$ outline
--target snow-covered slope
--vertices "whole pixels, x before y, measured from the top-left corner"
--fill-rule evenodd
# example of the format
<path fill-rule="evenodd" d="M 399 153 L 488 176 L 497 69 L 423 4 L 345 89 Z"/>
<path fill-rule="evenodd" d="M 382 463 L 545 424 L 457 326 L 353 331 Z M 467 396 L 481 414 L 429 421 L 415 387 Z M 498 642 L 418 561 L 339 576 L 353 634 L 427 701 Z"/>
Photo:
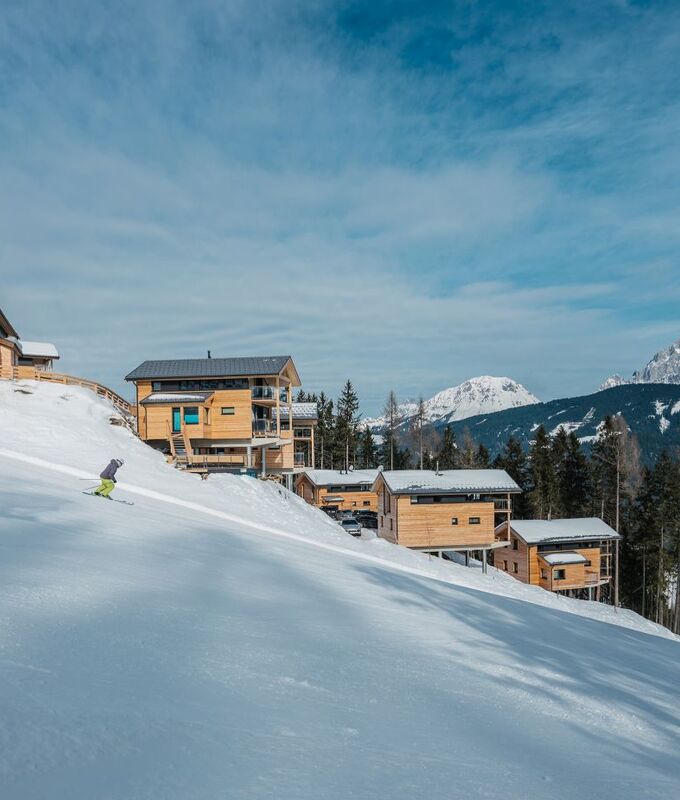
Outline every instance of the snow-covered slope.
<path fill-rule="evenodd" d="M 425 401 L 425 418 L 427 422 L 434 422 L 445 418 L 449 422 L 455 421 L 478 415 L 541 402 L 523 386 L 510 378 L 490 376 L 480 376 L 465 381 L 459 385 L 445 389 Z M 406 421 L 417 413 L 417 404 L 411 401 L 399 405 L 400 418 Z M 378 430 L 385 425 L 385 417 L 366 420 L 365 425 Z"/>
<path fill-rule="evenodd" d="M 649 383 L 680 384 L 680 338 L 668 347 L 656 353 L 643 369 L 635 372 L 630 380 L 624 378 L 619 375 L 612 375 L 601 384 L 600 390 L 606 389 L 630 383 Z"/>
<path fill-rule="evenodd" d="M 320 513 L 278 487 L 247 478 L 220 476 L 204 481 L 177 472 L 123 428 L 110 425 L 111 408 L 84 390 L 46 385 L 0 384 L 0 796 L 25 800 L 276 798 L 280 800 L 403 798 L 669 798 L 680 792 L 676 751 L 680 720 L 680 642 L 632 613 L 556 597 L 492 570 L 489 576 L 376 541 L 354 541 Z M 131 507 L 81 495 L 88 481 L 112 455 L 126 459 L 117 494 L 136 503 Z"/>

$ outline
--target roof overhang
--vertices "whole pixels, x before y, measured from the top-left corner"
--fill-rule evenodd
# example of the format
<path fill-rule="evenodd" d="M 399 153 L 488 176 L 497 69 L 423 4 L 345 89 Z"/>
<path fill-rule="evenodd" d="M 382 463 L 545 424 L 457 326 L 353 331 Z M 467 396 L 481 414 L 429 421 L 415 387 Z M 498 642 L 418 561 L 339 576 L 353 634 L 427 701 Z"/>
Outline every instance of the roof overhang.
<path fill-rule="evenodd" d="M 18 339 L 19 335 L 0 308 L 0 326 L 7 332 L 8 336 Z"/>

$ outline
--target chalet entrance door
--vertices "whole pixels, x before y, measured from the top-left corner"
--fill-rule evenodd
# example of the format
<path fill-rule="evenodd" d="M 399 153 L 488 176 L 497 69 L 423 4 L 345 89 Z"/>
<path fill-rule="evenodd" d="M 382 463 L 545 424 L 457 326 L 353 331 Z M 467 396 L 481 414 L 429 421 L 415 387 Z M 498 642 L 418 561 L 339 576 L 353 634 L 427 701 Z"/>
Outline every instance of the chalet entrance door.
<path fill-rule="evenodd" d="M 181 432 L 181 408 L 172 408 L 172 429 L 173 433 Z"/>

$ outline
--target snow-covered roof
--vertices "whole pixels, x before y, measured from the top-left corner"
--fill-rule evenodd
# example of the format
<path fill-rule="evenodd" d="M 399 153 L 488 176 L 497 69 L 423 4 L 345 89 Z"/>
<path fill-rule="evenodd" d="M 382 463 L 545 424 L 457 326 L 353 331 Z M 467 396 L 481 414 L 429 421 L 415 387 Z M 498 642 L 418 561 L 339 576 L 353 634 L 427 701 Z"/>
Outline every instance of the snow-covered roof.
<path fill-rule="evenodd" d="M 609 539 L 618 539 L 623 538 L 600 518 L 575 518 L 573 519 L 538 520 L 511 520 L 510 525 L 511 529 L 529 544 L 557 541 Z"/>
<path fill-rule="evenodd" d="M 309 469 L 301 474 L 307 476 L 311 482 L 317 486 L 344 485 L 353 485 L 368 484 L 370 487 L 374 482 L 379 471 L 378 469 L 345 471 L 322 469 Z"/>
<path fill-rule="evenodd" d="M 293 419 L 318 420 L 318 411 L 317 404 L 313 402 L 292 402 L 292 413 Z M 280 411 L 282 419 L 288 418 L 288 405 L 280 405 Z M 273 416 L 276 417 L 276 411 L 274 408 L 273 412 Z"/>
<path fill-rule="evenodd" d="M 197 392 L 175 393 L 168 393 L 156 392 L 149 395 L 142 400 L 141 404 L 145 405 L 152 404 L 168 404 L 177 403 L 181 404 L 185 403 L 196 402 L 203 403 L 215 393 L 213 392 Z"/>
<path fill-rule="evenodd" d="M 541 559 L 550 565 L 561 565 L 585 563 L 588 560 L 582 555 L 575 552 L 566 551 L 564 552 L 545 554 L 540 554 Z"/>
<path fill-rule="evenodd" d="M 44 358 L 57 359 L 60 357 L 55 345 L 48 342 L 42 342 L 28 341 L 17 339 L 15 343 L 19 349 L 23 357 L 32 358 Z"/>
<path fill-rule="evenodd" d="M 157 360 L 149 360 L 144 362 L 127 375 L 125 379 L 131 381 L 150 379 L 175 378 L 210 378 L 269 375 L 278 375 L 292 359 L 288 354 L 281 356 L 220 358 Z"/>
<path fill-rule="evenodd" d="M 398 494 L 435 493 L 446 492 L 482 492 L 500 491 L 514 493 L 521 492 L 520 488 L 510 476 L 503 470 L 488 469 L 484 470 L 448 470 L 437 472 L 429 470 L 405 470 L 383 471 L 381 474 L 391 492 Z"/>

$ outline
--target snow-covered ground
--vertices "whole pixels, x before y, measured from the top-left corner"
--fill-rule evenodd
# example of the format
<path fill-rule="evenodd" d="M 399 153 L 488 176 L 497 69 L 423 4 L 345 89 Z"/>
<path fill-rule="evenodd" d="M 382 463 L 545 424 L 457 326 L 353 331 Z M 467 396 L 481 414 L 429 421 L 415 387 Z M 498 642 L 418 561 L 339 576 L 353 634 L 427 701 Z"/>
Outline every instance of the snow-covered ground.
<path fill-rule="evenodd" d="M 111 407 L 85 390 L 56 386 L 0 382 L 0 797 L 85 799 L 340 798 L 671 798 L 680 793 L 677 745 L 680 728 L 680 642 L 666 631 L 627 612 L 553 596 L 493 570 L 488 574 L 407 551 L 373 538 L 351 539 L 335 523 L 276 485 L 227 475 L 203 480 L 177 472 L 124 428 L 110 425 Z M 115 496 L 135 501 L 132 507 L 81 495 L 87 481 L 113 456 L 126 459 Z"/>

